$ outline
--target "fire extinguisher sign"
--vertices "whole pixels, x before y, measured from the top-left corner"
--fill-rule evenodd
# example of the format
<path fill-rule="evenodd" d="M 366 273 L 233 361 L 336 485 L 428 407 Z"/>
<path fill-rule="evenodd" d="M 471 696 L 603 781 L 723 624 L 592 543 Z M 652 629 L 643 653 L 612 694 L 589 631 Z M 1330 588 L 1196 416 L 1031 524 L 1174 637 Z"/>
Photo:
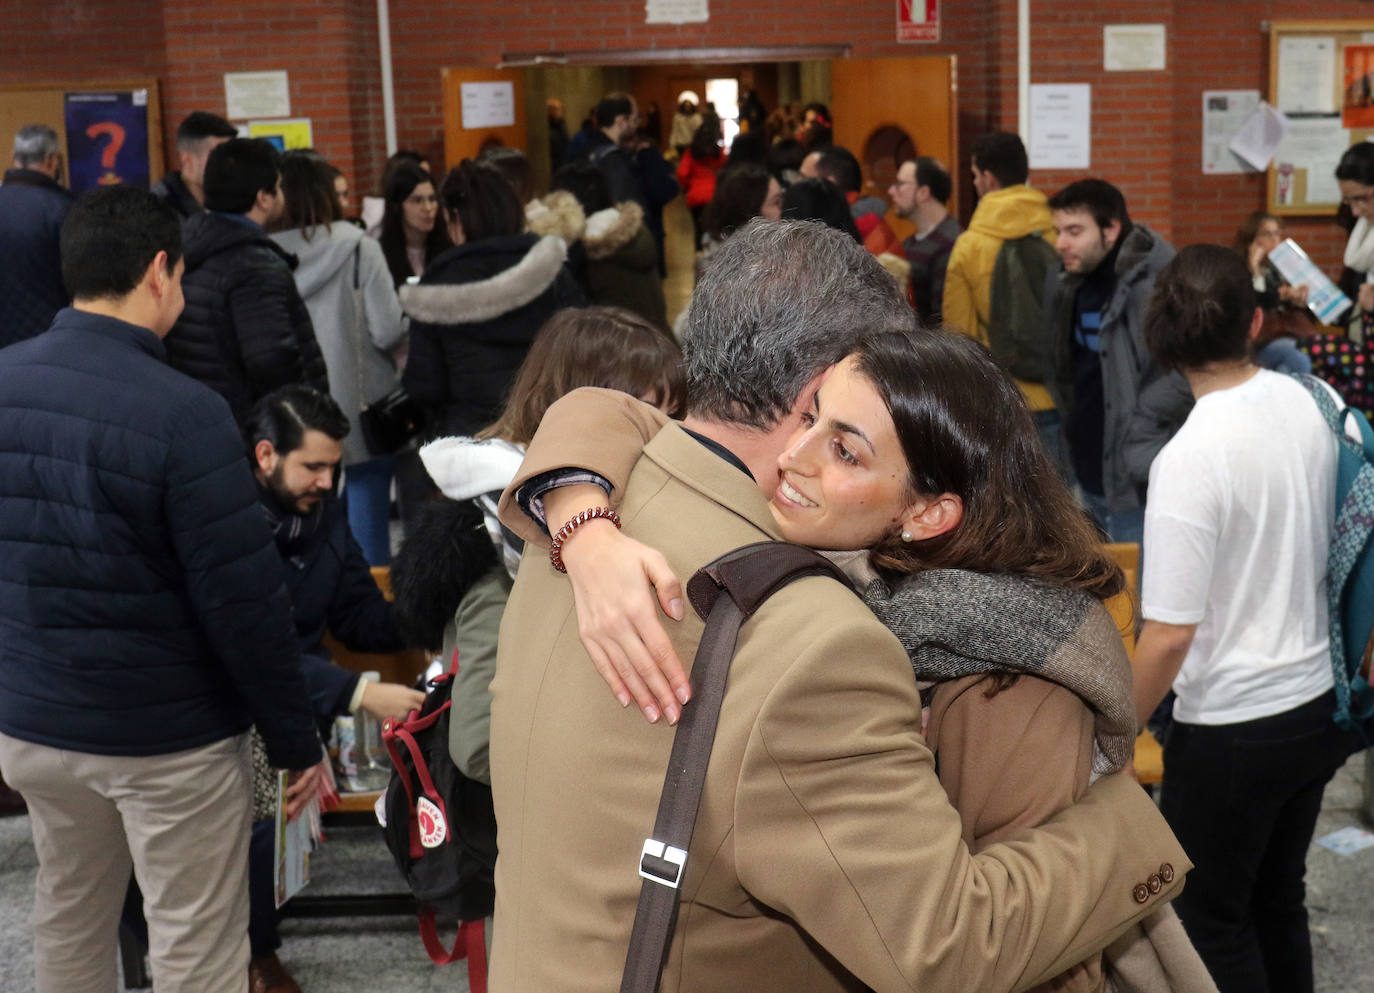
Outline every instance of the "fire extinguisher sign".
<path fill-rule="evenodd" d="M 934 42 L 939 40 L 939 0 L 897 0 L 897 41 L 901 43 Z"/>

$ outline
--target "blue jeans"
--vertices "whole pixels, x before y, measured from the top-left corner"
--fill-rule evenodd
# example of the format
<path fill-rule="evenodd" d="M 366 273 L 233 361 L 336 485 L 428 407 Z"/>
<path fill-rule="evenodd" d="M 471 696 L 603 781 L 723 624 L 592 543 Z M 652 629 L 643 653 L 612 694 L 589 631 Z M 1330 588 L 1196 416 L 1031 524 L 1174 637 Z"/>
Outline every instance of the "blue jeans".
<path fill-rule="evenodd" d="M 1074 487 L 1075 479 L 1063 430 L 1063 420 L 1058 410 L 1052 409 L 1031 412 L 1033 419 L 1046 453 L 1061 477 L 1070 488 Z"/>
<path fill-rule="evenodd" d="M 344 493 L 350 530 L 361 547 L 370 566 L 388 565 L 390 561 L 390 492 L 395 456 L 387 455 L 346 467 Z"/>
<path fill-rule="evenodd" d="M 1111 541 L 1118 543 L 1143 543 L 1144 506 L 1128 510 L 1110 513 L 1105 496 L 1082 490 L 1084 504 Z"/>
<path fill-rule="evenodd" d="M 1300 350 L 1298 344 L 1294 339 L 1285 337 L 1273 340 L 1258 351 L 1255 355 L 1255 362 L 1263 368 L 1283 373 L 1294 373 L 1309 374 L 1312 368 L 1310 356 Z"/>

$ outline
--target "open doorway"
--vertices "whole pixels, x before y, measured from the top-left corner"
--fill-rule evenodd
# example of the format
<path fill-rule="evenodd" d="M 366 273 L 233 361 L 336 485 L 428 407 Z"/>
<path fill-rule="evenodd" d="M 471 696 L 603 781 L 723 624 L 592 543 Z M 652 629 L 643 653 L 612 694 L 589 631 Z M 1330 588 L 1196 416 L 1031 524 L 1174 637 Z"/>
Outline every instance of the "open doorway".
<path fill-rule="evenodd" d="M 956 65 L 954 56 L 852 59 L 842 50 L 654 51 L 510 55 L 499 69 L 466 68 L 445 70 L 445 157 L 449 165 L 474 154 L 491 137 L 480 128 L 462 127 L 458 82 L 494 78 L 512 81 L 519 105 L 518 127 L 501 135 L 503 143 L 523 147 L 533 169 L 536 189 L 546 189 L 553 170 L 546 103 L 551 99 L 560 102 L 570 137 L 603 95 L 620 90 L 634 95 L 643 121 L 642 134 L 672 160 L 679 152 L 672 139 L 672 120 L 684 90 L 713 103 L 731 140 L 744 127 L 741 106 L 751 93 L 767 113 L 783 106 L 820 102 L 831 108 L 835 142 L 851 150 L 863 165 L 864 195 L 885 197 L 901 160 L 916 155 L 932 155 L 950 167 L 955 189 L 949 207 L 956 211 L 961 177 L 957 169 Z M 684 307 L 692 289 L 694 269 L 692 223 L 680 197 L 664 211 L 665 251 L 670 276 L 665 284 L 670 319 Z M 887 221 L 900 239 L 913 231 L 908 223 L 889 211 Z"/>

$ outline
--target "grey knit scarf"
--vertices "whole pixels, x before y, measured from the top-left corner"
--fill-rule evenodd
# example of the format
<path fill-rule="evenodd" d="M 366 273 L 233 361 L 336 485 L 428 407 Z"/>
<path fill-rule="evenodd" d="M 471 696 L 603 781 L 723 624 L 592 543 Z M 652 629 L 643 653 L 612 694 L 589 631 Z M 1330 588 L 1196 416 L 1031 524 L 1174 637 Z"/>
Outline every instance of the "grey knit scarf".
<path fill-rule="evenodd" d="M 881 580 L 874 580 L 862 591 L 866 604 L 899 639 L 909 655 L 917 681 L 935 682 L 988 673 L 1029 674 L 1061 685 L 1079 695 L 1095 713 L 1093 771 L 1096 776 L 1121 770 L 1132 756 L 1136 733 L 1130 664 L 1117 626 L 1101 603 L 1087 593 L 1006 574 L 985 574 L 959 570 L 929 570 L 908 578 L 893 591 Z"/>

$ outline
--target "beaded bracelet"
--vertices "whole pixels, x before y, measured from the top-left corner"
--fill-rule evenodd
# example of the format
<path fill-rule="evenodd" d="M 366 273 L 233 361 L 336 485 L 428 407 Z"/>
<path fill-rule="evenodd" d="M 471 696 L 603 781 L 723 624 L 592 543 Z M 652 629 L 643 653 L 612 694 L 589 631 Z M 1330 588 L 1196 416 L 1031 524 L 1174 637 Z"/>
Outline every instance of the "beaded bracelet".
<path fill-rule="evenodd" d="M 567 571 L 562 559 L 562 547 L 566 541 L 578 527 L 594 519 L 606 519 L 618 529 L 622 528 L 618 513 L 606 506 L 592 507 L 578 514 L 565 523 L 553 537 L 549 554 L 551 565 L 559 572 L 566 573 Z"/>

